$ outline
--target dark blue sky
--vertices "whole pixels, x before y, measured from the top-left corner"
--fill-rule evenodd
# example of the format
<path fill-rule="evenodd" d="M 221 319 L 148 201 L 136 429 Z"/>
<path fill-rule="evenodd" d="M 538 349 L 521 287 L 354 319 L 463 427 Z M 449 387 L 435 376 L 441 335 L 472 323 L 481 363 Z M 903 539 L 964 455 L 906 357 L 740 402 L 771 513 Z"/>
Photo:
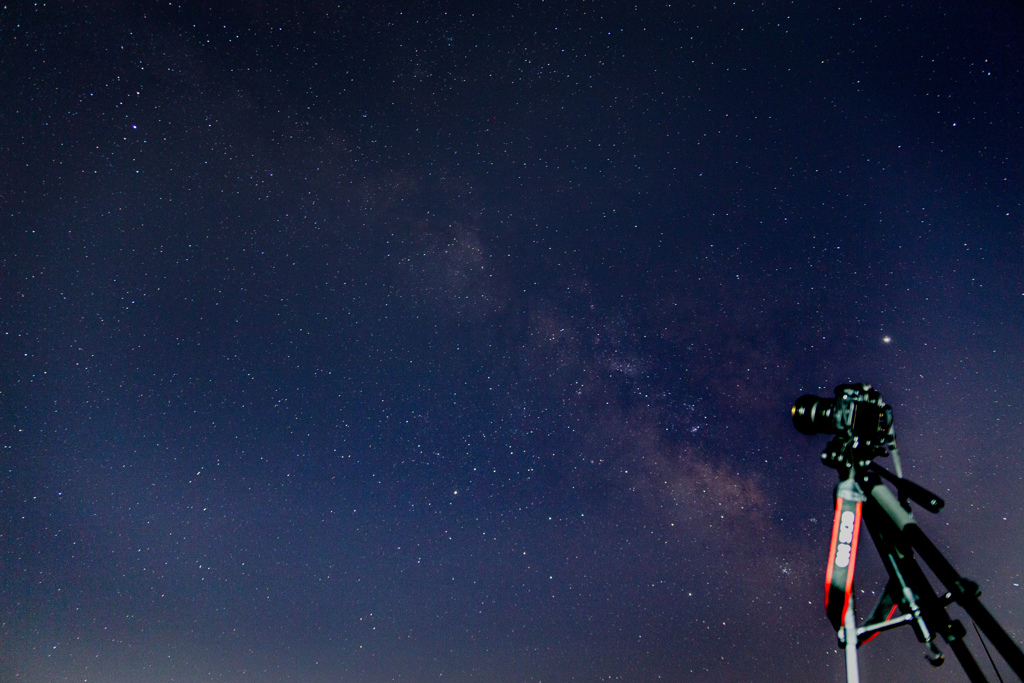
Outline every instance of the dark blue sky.
<path fill-rule="evenodd" d="M 726 4 L 516 3 L 217 4 L 107 3 L 4 5 L 0 22 L 0 681 L 521 681 L 844 680 L 843 662 L 821 604 L 836 475 L 817 463 L 824 439 L 800 436 L 789 423 L 791 401 L 847 381 L 870 381 L 894 407 L 906 473 L 947 498 L 946 511 L 920 522 L 959 569 L 983 585 L 983 599 L 1019 643 L 1024 635 L 1019 539 L 1024 531 L 1024 410 L 1019 389 L 1024 378 L 1024 10 L 1019 3 Z M 909 630 L 884 635 L 861 651 L 864 680 L 962 680 L 955 661 L 933 671 Z M 883 572 L 868 546 L 857 570 L 866 614 Z"/>

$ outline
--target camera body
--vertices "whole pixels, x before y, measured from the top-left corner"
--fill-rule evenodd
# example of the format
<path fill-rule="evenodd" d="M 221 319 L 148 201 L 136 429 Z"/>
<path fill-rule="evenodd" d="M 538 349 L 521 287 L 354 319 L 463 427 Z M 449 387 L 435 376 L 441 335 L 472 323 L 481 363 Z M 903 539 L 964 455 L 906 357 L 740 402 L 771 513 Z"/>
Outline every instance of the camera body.
<path fill-rule="evenodd" d="M 846 384 L 835 387 L 835 398 L 823 398 L 812 395 L 801 396 L 794 404 L 792 410 L 793 425 L 803 434 L 831 434 L 835 436 L 822 454 L 824 464 L 837 468 L 847 467 L 854 462 L 867 462 L 879 455 L 888 455 L 887 447 L 894 444 L 892 409 L 882 399 L 880 393 L 867 384 Z"/>
<path fill-rule="evenodd" d="M 807 435 L 822 434 L 831 434 L 849 439 L 856 437 L 865 445 L 882 444 L 893 426 L 892 410 L 881 398 L 878 392 L 866 384 L 846 384 L 836 387 L 834 399 L 821 398 L 813 395 L 805 395 L 798 398 L 792 409 L 793 422 L 798 431 Z"/>

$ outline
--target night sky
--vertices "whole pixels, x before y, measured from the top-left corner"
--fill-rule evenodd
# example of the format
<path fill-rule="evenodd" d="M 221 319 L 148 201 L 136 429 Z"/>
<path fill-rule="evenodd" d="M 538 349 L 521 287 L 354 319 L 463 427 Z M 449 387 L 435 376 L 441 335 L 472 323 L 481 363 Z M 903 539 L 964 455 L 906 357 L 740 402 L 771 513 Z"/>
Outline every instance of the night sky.
<path fill-rule="evenodd" d="M 793 399 L 851 381 L 871 382 L 894 408 L 905 474 L 946 498 L 946 510 L 917 518 L 1018 643 L 1024 637 L 1024 5 L 1015 2 L 402 3 L 12 2 L 0 12 L 0 681 L 468 682 L 845 680 L 844 662 L 821 604 L 837 476 L 818 462 L 826 438 L 801 436 L 789 421 Z M 909 628 L 882 635 L 860 652 L 864 681 L 965 681 L 955 658 L 932 670 Z M 857 567 L 861 617 L 870 610 L 884 573 L 868 542 Z M 969 645 L 995 680 L 968 618 Z"/>

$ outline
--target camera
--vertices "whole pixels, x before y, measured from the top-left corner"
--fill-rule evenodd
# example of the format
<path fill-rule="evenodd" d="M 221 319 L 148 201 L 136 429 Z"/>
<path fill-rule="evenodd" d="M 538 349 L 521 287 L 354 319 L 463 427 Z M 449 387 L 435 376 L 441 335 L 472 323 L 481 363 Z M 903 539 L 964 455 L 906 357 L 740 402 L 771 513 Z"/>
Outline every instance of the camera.
<path fill-rule="evenodd" d="M 801 396 L 792 407 L 792 421 L 797 430 L 807 435 L 822 434 L 832 434 L 844 441 L 856 439 L 859 446 L 879 446 L 884 444 L 892 431 L 893 419 L 891 407 L 884 403 L 879 393 L 866 384 L 843 384 L 835 388 L 835 398 L 823 398 L 812 395 Z"/>
<path fill-rule="evenodd" d="M 795 401 L 791 413 L 794 427 L 805 435 L 828 434 L 833 436 L 820 455 L 822 464 L 837 471 L 840 481 L 835 490 L 835 512 L 825 584 L 825 609 L 846 653 L 847 681 L 859 681 L 857 648 L 884 630 L 910 623 L 933 665 L 940 665 L 944 659 L 934 642 L 947 642 L 971 680 L 987 680 L 963 640 L 966 631 L 959 621 L 952 620 L 945 607 L 953 602 L 959 603 L 1020 678 L 1024 682 L 1024 653 L 980 602 L 978 584 L 958 574 L 919 527 L 911 512 L 911 501 L 934 514 L 942 509 L 945 501 L 923 487 L 903 477 L 893 424 L 893 410 L 869 384 L 844 384 L 836 387 L 834 399 L 805 394 Z M 865 524 L 890 577 L 885 590 L 863 626 L 856 626 L 854 576 L 860 524 Z M 940 598 L 914 556 L 921 557 L 948 592 Z M 891 457 L 894 473 L 873 461 L 877 457 Z M 903 615 L 894 618 L 897 607 Z"/>

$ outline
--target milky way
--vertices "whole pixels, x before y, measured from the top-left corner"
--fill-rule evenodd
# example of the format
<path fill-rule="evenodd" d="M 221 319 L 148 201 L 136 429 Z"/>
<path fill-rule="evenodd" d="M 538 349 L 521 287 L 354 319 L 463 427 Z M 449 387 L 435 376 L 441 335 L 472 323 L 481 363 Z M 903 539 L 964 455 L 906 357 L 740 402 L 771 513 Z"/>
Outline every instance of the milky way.
<path fill-rule="evenodd" d="M 822 442 L 792 429 L 792 400 L 851 381 L 871 382 L 894 407 L 906 475 L 945 496 L 947 509 L 920 522 L 958 569 L 980 582 L 986 603 L 1019 643 L 1024 631 L 1018 540 L 1024 532 L 1021 385 L 1024 322 L 1020 7 L 1008 4 L 979 9 L 932 3 L 898 7 L 635 6 L 606 3 L 425 7 L 397 3 L 222 6 L 116 4 L 0 10 L 0 438 L 0 680 L 465 681 L 845 680 L 843 662 L 821 604 L 836 475 L 818 463 Z M 960 681 L 955 662 L 933 671 L 909 630 L 886 634 L 861 650 L 864 680 Z M 882 567 L 865 547 L 857 573 L 862 617 L 883 584 Z"/>

